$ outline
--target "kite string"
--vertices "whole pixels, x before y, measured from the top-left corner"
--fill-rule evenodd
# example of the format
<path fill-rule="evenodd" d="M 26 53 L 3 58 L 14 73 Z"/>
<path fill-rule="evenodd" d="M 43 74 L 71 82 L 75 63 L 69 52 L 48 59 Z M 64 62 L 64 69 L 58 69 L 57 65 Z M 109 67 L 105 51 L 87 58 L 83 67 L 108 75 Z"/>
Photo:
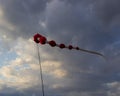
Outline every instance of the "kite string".
<path fill-rule="evenodd" d="M 39 65 L 40 71 L 39 70 L 40 74 L 41 82 L 42 92 L 42 96 L 45 96 L 44 91 L 44 85 L 43 78 L 42 69 L 41 60 L 40 56 L 41 58 L 40 53 L 40 52 L 38 44 L 37 44 L 38 56 L 39 61 Z"/>

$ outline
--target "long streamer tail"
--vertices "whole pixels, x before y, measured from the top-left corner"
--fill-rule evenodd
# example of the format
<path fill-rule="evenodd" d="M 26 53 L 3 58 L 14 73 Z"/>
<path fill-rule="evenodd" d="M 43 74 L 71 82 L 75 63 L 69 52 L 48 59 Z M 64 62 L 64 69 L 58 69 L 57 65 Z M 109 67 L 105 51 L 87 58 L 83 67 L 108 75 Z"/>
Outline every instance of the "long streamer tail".
<path fill-rule="evenodd" d="M 107 58 L 102 54 L 98 52 L 89 50 L 84 49 L 80 48 L 79 49 L 79 50 L 85 52 L 97 55 L 101 56 L 105 59 Z"/>

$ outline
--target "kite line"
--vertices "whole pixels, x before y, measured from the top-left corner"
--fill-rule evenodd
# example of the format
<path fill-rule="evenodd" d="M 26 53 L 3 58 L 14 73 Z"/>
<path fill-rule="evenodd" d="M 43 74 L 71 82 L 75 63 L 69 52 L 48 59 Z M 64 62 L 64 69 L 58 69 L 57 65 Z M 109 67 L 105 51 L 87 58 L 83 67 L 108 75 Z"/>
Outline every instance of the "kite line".
<path fill-rule="evenodd" d="M 42 68 L 41 61 L 40 52 L 38 44 L 37 45 L 38 55 L 39 63 L 40 75 L 41 80 L 42 92 L 42 96 L 46 96 L 44 94 L 44 85 L 42 72 Z"/>

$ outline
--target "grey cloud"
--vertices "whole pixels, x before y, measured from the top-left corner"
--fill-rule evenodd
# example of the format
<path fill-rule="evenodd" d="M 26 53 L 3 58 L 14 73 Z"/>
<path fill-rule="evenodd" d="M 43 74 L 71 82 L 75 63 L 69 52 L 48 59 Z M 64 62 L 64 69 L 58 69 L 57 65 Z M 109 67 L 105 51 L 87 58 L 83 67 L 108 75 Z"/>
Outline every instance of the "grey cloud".
<path fill-rule="evenodd" d="M 5 33 L 8 34 L 10 35 L 8 36 L 16 37 L 21 36 L 25 38 L 25 37 L 29 37 L 33 35 L 35 33 L 39 31 L 40 31 L 40 27 L 42 29 L 40 25 L 39 24 L 40 20 L 42 20 L 44 15 L 43 15 L 47 2 L 47 0 L 28 0 L 30 1 L 22 0 L 21 1 L 17 0 L 15 1 L 13 0 L 9 1 L 2 1 L 1 5 L 4 12 L 4 18 L 11 24 L 15 27 L 14 33 L 13 31 Z"/>
<path fill-rule="evenodd" d="M 56 38 L 62 41 L 70 41 L 74 34 L 78 36 L 78 41 L 80 41 L 79 45 L 84 47 L 88 47 L 88 46 L 92 48 L 92 46 L 98 50 L 105 47 L 107 43 L 108 44 L 115 42 L 116 38 L 116 35 L 119 35 L 119 33 L 114 36 L 113 37 L 113 32 L 108 32 L 109 28 L 109 26 L 107 27 L 104 26 L 102 22 L 105 19 L 99 19 L 99 16 L 95 14 L 99 13 L 98 9 L 100 9 L 95 6 L 99 5 L 99 2 L 93 0 L 92 2 L 85 3 L 88 1 L 83 1 L 79 3 L 74 4 L 70 4 L 62 1 L 56 0 L 52 1 L 54 2 L 49 3 L 47 8 L 46 17 L 47 26 L 50 32 L 53 36 L 56 36 Z M 104 13 L 103 12 L 103 17 L 104 17 Z M 104 10 L 102 11 L 105 12 Z M 74 2 L 73 0 L 72 2 Z M 99 42 L 99 46 L 98 44 Z M 64 38 L 66 39 L 63 39 Z"/>
<path fill-rule="evenodd" d="M 111 22 L 111 21 L 115 19 L 117 15 L 119 15 L 120 14 L 120 10 L 119 5 L 120 1 L 118 0 L 113 0 L 115 1 L 111 0 L 102 0 L 97 3 L 99 4 L 96 4 L 97 9 L 96 7 L 97 11 L 96 13 L 100 20 L 102 20 L 102 22 L 106 23 L 108 26 Z"/>

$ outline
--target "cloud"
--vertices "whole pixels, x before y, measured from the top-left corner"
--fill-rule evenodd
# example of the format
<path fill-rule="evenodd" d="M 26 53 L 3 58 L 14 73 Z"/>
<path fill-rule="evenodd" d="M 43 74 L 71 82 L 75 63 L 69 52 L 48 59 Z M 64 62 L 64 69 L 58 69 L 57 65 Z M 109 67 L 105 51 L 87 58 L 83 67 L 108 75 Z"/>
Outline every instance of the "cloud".
<path fill-rule="evenodd" d="M 40 89 L 41 85 L 40 81 L 39 66 L 37 56 L 36 44 L 30 39 L 26 40 L 22 38 L 20 38 L 16 41 L 19 42 L 19 43 L 12 47 L 10 51 L 13 52 L 15 52 L 17 57 L 15 59 L 7 61 L 6 62 L 7 65 L 3 65 L 0 69 L 1 73 L 0 74 L 1 78 L 0 79 L 1 81 L 0 86 L 0 93 L 3 94 L 7 93 L 8 94 L 14 94 L 15 92 L 19 94 L 27 94 L 28 96 L 30 89 L 32 95 L 35 91 L 36 94 L 40 94 L 38 90 Z M 67 74 L 65 70 L 63 68 L 62 70 L 61 62 L 57 60 L 57 61 L 50 59 L 48 54 L 48 56 L 49 60 L 46 59 L 48 53 L 47 53 L 41 49 L 40 48 L 41 54 L 45 54 L 40 56 L 43 60 L 42 63 L 44 78 L 44 82 L 47 89 L 49 91 L 51 90 L 52 86 L 55 86 L 57 83 L 58 85 L 60 80 L 61 81 Z M 24 47 L 20 46 L 23 45 L 24 45 Z M 51 86 L 51 87 L 49 87 L 47 86 Z M 55 83 L 54 81 L 55 79 Z"/>
<path fill-rule="evenodd" d="M 114 20 L 109 23 L 109 20 L 107 25 L 104 24 L 104 19 L 105 15 L 109 14 L 111 12 L 105 11 L 110 8 L 109 7 L 104 9 L 102 6 L 102 4 L 105 6 L 110 6 L 108 5 L 112 4 L 114 12 L 118 13 L 117 14 L 113 14 L 114 15 L 118 16 L 116 15 L 119 14 L 119 11 L 116 12 L 116 8 L 115 6 L 116 2 L 112 3 L 113 2 L 107 3 L 107 1 L 108 0 L 104 1 L 103 0 L 99 2 L 99 1 L 92 0 L 89 2 L 81 0 L 79 1 L 75 1 L 75 2 L 72 0 L 70 1 L 75 3 L 66 2 L 58 0 L 54 0 L 54 1 L 48 4 L 46 14 L 46 22 L 47 26 L 49 29 L 50 33 L 51 33 L 58 39 L 59 42 L 61 39 L 62 38 L 65 38 L 65 40 L 63 39 L 62 40 L 61 42 L 66 41 L 70 41 L 73 36 L 77 35 L 79 39 L 77 40 L 81 41 L 80 44 L 80 46 L 87 47 L 87 46 L 91 47 L 94 46 L 94 48 L 99 49 L 100 49 L 106 46 L 106 44 L 110 44 L 115 42 L 116 38 L 116 35 L 119 35 L 119 32 L 114 32 L 114 26 L 111 26 Z M 112 13 L 110 16 L 105 16 L 109 18 L 112 15 Z M 99 43 L 99 46 L 96 44 Z M 109 32 L 111 30 L 113 30 L 113 31 Z M 104 16 L 101 16 L 102 14 Z M 117 17 L 113 18 L 116 19 L 116 18 Z M 100 13 L 101 15 L 99 15 Z M 119 20 L 118 18 L 117 20 Z"/>
<path fill-rule="evenodd" d="M 8 22 L 13 26 L 14 26 L 14 30 L 9 30 L 12 32 L 6 32 L 6 34 L 15 38 L 19 37 L 17 36 L 23 36 L 21 37 L 27 38 L 34 34 L 36 32 L 40 31 L 40 27 L 41 28 L 39 24 L 40 20 L 44 19 L 43 18 L 42 14 L 44 11 L 47 1 L 48 0 L 43 0 L 37 1 L 39 0 L 31 1 L 33 0 L 27 1 L 24 0 L 20 1 L 16 0 L 18 1 L 11 0 L 13 1 L 7 1 L 9 2 L 3 1 L 1 1 L 1 7 L 4 13 L 4 19 Z"/>
<path fill-rule="evenodd" d="M 109 96 L 116 96 L 120 95 L 120 83 L 117 81 L 113 81 L 115 82 L 108 83 L 106 84 L 108 88 L 109 89 L 107 93 L 108 95 Z"/>
<path fill-rule="evenodd" d="M 119 59 L 120 55 L 119 48 L 120 50 L 119 41 L 120 43 L 119 35 L 120 37 L 119 28 L 119 0 L 111 1 L 113 0 L 100 0 L 102 1 L 91 0 L 90 1 L 84 0 L 33 0 L 26 1 L 24 0 L 19 1 L 17 0 L 5 1 L 1 0 L 0 3 L 0 38 L 1 36 L 0 43 L 2 47 L 1 50 L 2 54 L 5 53 L 8 58 L 8 53 L 15 58 L 9 58 L 5 63 L 1 65 L 0 72 L 1 70 L 0 77 L 0 92 L 3 96 L 7 96 L 19 94 L 23 96 L 27 96 L 34 95 L 38 96 L 41 94 L 40 89 L 41 88 L 40 84 L 38 59 L 37 55 L 36 44 L 33 42 L 32 37 L 36 32 L 46 36 L 49 40 L 54 39 L 58 43 L 64 43 L 67 45 L 71 44 L 79 46 L 82 48 L 93 50 L 104 53 L 105 56 L 107 56 L 108 60 L 106 63 L 101 57 L 81 52 L 81 51 L 62 49 L 56 48 L 52 48 L 48 45 L 40 46 L 40 51 L 43 70 L 44 79 L 45 87 L 45 91 L 47 96 L 52 96 L 55 94 L 59 96 L 80 96 L 78 95 L 87 96 L 110 96 L 114 95 L 117 96 L 119 93 L 119 76 Z"/>

